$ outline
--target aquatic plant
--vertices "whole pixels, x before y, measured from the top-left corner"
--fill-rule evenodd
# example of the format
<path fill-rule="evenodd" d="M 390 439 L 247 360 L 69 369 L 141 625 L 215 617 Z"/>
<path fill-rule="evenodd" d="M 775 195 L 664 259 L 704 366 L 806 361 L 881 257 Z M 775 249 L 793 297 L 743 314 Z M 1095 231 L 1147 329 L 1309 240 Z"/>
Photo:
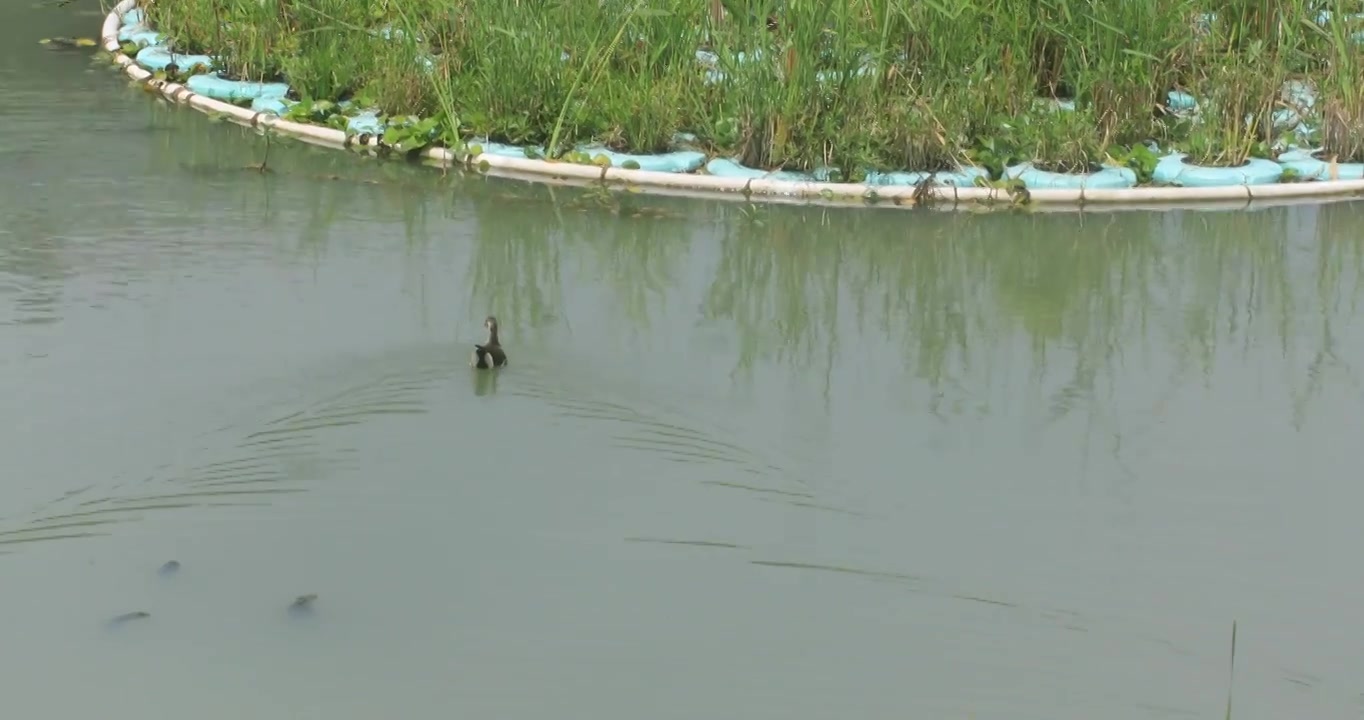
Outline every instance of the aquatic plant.
<path fill-rule="evenodd" d="M 542 2 L 529 9 L 521 0 L 387 0 L 366 4 L 337 0 L 159 0 L 147 8 L 150 21 L 184 52 L 213 52 L 226 76 L 259 81 L 287 79 L 301 100 L 333 102 L 362 98 L 384 114 L 416 118 L 408 126 L 434 123 L 418 142 L 409 131 L 404 146 L 453 145 L 470 138 L 543 148 L 544 154 L 565 159 L 584 142 L 639 153 L 665 151 L 687 132 L 701 149 L 760 168 L 826 169 L 855 182 L 871 170 L 947 170 L 973 157 L 998 167 L 1025 160 L 1059 171 L 1085 171 L 1149 145 L 1189 152 L 1191 162 L 1228 166 L 1277 151 L 1287 132 L 1316 133 L 1341 161 L 1364 159 L 1364 96 L 1353 81 L 1362 65 L 1351 18 L 1364 11 L 1359 0 L 922 0 L 762 0 Z M 1284 81 L 1311 78 L 1321 93 L 1320 101 L 1285 120 Z M 1172 90 L 1187 92 L 1199 105 L 1182 113 L 1168 98 Z"/>

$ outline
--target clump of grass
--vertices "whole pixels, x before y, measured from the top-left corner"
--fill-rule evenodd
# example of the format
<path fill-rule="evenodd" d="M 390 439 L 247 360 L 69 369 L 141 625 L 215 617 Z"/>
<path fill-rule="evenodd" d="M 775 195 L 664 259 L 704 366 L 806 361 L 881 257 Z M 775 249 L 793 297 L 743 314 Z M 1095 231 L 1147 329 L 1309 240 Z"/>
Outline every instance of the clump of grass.
<path fill-rule="evenodd" d="M 150 6 L 151 21 L 185 51 L 213 51 L 230 77 L 290 81 L 301 98 L 330 101 L 365 97 L 387 113 L 436 117 L 443 143 L 474 137 L 545 148 L 554 156 L 589 141 L 622 151 L 657 152 L 669 149 L 677 132 L 691 132 L 705 148 L 762 169 L 831 167 L 853 180 L 868 170 L 940 170 L 974 158 L 996 169 L 1024 159 L 1054 170 L 1084 171 L 1151 141 L 1189 151 L 1196 162 L 1235 165 L 1273 145 L 1280 84 L 1290 76 L 1319 79 L 1325 144 L 1346 159 L 1364 154 L 1364 93 L 1356 89 L 1358 50 L 1343 22 L 1319 23 L 1322 9 L 1341 19 L 1362 10 L 1354 0 L 1149 0 L 1143 3 L 1078 0 L 842 0 L 818 3 L 789 0 L 607 0 L 526 4 L 518 0 L 160 0 Z M 1200 98 L 1196 121 L 1162 112 L 1167 91 L 1183 87 Z M 699 47 L 715 53 L 718 78 L 708 76 L 695 54 Z M 1056 111 L 1036 102 L 1039 97 L 1073 102 L 1072 111 Z M 397 42 L 379 36 L 384 28 L 404 29 Z M 424 53 L 435 58 L 429 70 L 418 59 Z M 1217 18 L 1200 26 L 1198 20 L 1211 11 Z"/>
<path fill-rule="evenodd" d="M 1200 117 L 1190 124 L 1187 147 L 1192 162 L 1203 165 L 1230 166 L 1244 165 L 1251 156 L 1266 156 L 1274 139 L 1273 113 L 1279 106 L 1279 98 L 1286 76 L 1281 66 L 1270 57 L 1262 58 L 1269 53 L 1264 43 L 1257 42 L 1250 43 L 1245 53 L 1226 54 L 1201 81 L 1197 87 L 1203 100 Z"/>
<path fill-rule="evenodd" d="M 1317 37 L 1326 49 L 1319 54 L 1325 59 L 1320 68 L 1320 79 L 1316 85 L 1320 95 L 1318 102 L 1321 109 L 1321 129 L 1319 138 L 1323 147 L 1322 155 L 1341 162 L 1364 162 L 1364 90 L 1359 81 L 1364 71 L 1364 54 L 1353 36 L 1361 30 L 1357 23 L 1333 23 L 1326 27 L 1317 27 Z M 1342 8 L 1336 7 L 1334 13 L 1342 13 Z"/>

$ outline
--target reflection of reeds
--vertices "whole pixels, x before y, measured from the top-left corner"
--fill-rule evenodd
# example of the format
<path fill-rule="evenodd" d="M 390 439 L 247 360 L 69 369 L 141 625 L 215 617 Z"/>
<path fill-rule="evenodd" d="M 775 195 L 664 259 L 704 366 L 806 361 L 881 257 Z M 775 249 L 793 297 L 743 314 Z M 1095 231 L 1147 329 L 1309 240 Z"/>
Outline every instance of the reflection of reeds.
<path fill-rule="evenodd" d="M 832 349 L 838 310 L 839 281 L 844 243 L 824 236 L 834 231 L 817 210 L 801 214 L 802 224 L 784 222 L 780 212 L 759 223 L 734 217 L 720 239 L 720 259 L 701 311 L 708 320 L 724 319 L 732 322 L 739 336 L 739 349 L 736 370 L 751 371 L 755 362 L 763 357 L 805 368 L 818 359 L 829 360 L 824 351 Z"/>
<path fill-rule="evenodd" d="M 503 327 L 539 327 L 555 308 L 563 304 L 560 248 L 556 223 L 551 213 L 519 211 L 516 203 L 507 203 L 496 209 L 484 204 L 473 220 L 473 252 L 467 272 L 470 298 L 469 312 L 471 318 L 481 318 L 491 312 L 496 312 Z"/>
<path fill-rule="evenodd" d="M 1084 404 L 1097 413 L 1097 391 L 1113 380 L 1119 363 L 1155 343 L 1168 344 L 1178 365 L 1174 383 L 1185 382 L 1190 371 L 1209 379 L 1216 359 L 1232 347 L 1272 337 L 1286 357 L 1317 331 L 1305 376 L 1293 380 L 1297 406 L 1319 391 L 1325 372 L 1350 373 L 1334 350 L 1334 326 L 1359 297 L 1362 241 L 1349 227 L 1359 212 L 1347 204 L 1240 213 L 1171 212 L 1073 216 L 1052 214 L 959 216 L 798 208 L 745 208 L 450 176 L 436 194 L 407 167 L 366 163 L 290 145 L 272 157 L 272 184 L 324 171 L 343 176 L 335 182 L 312 183 L 302 199 L 312 218 L 301 232 L 320 245 L 341 241 L 331 224 L 341 208 L 403 224 L 411 247 L 426 247 L 447 217 L 474 228 L 466 313 L 475 321 L 495 308 L 508 327 L 539 328 L 552 321 L 571 323 L 562 264 L 571 257 L 574 283 L 601 284 L 610 294 L 605 310 L 646 334 L 692 265 L 705 265 L 711 277 L 701 305 L 703 318 L 730 323 L 737 339 L 736 380 L 744 380 L 763 362 L 825 375 L 850 357 L 839 336 L 874 346 L 887 342 L 901 351 L 906 372 L 922 382 L 924 400 L 935 411 L 967 406 L 1003 365 L 1002 354 L 1020 337 L 1030 349 L 1033 382 L 1048 385 L 1055 419 Z M 260 225 L 278 221 L 280 200 L 268 204 L 266 187 L 254 177 L 225 187 Z M 223 143 L 205 143 L 196 164 L 230 162 L 213 154 Z M 188 196 L 196 202 L 222 201 L 222 188 Z M 175 133 L 174 148 L 199 134 Z M 705 241 L 709 227 L 719 228 L 713 241 Z M 378 187 L 347 181 L 366 177 Z M 1304 324 L 1308 311 L 1320 320 Z"/>
<path fill-rule="evenodd" d="M 824 237 L 827 211 L 811 209 L 765 213 L 762 226 L 734 232 L 721 240 L 722 259 L 707 300 L 706 312 L 733 318 L 742 340 L 741 368 L 762 349 L 776 362 L 811 358 L 810 347 L 834 343 L 835 291 L 846 296 L 863 334 L 873 328 L 903 348 L 907 369 L 937 392 L 969 384 L 965 372 L 988 378 L 995 359 L 1014 336 L 1025 338 L 1031 348 L 1035 381 L 1055 371 L 1058 360 L 1073 363 L 1071 378 L 1054 395 L 1053 413 L 1059 418 L 1082 398 L 1091 398 L 1100 380 L 1112 381 L 1122 359 L 1155 341 L 1172 344 L 1177 362 L 1198 367 L 1207 378 L 1215 358 L 1231 341 L 1244 344 L 1269 334 L 1286 354 L 1302 334 L 1303 303 L 1310 303 L 1326 325 L 1322 346 L 1329 346 L 1329 320 L 1346 312 L 1340 301 L 1359 297 L 1361 242 L 1357 235 L 1328 231 L 1325 224 L 1304 238 L 1292 236 L 1308 214 L 1325 218 L 1353 215 L 1348 205 L 1240 213 L 1127 214 L 1087 217 L 1048 215 L 929 218 L 908 228 L 884 215 L 842 213 L 835 224 L 837 237 Z M 1309 253 L 1296 248 L 1308 239 L 1320 245 Z"/>
<path fill-rule="evenodd" d="M 680 268 L 692 253 L 692 239 L 697 234 L 694 219 L 665 209 L 648 199 L 597 193 L 570 193 L 556 213 L 563 239 L 588 278 L 603 278 L 612 291 L 613 299 L 609 309 L 634 330 L 648 332 L 652 318 L 662 311 L 678 277 Z"/>

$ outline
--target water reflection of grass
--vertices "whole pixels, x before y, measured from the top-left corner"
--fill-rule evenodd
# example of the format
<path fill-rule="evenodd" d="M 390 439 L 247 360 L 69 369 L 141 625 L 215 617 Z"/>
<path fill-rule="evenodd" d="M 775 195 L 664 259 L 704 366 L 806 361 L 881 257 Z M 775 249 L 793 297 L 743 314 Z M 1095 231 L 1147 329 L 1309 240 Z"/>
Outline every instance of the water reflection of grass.
<path fill-rule="evenodd" d="M 568 285 L 597 284 L 609 294 L 606 311 L 644 333 L 682 290 L 681 278 L 706 274 L 699 319 L 729 325 L 736 339 L 734 381 L 747 382 L 759 365 L 783 366 L 828 377 L 862 348 L 896 348 L 923 401 L 940 413 L 977 406 L 975 389 L 988 385 L 1016 344 L 1028 348 L 1032 382 L 1049 388 L 1052 418 L 1061 419 L 1081 404 L 1097 412 L 1121 365 L 1160 349 L 1175 360 L 1174 386 L 1198 377 L 1208 384 L 1217 360 L 1271 338 L 1298 375 L 1292 379 L 1298 418 L 1331 373 L 1355 377 L 1334 349 L 1336 325 L 1355 306 L 1359 293 L 1361 238 L 1348 229 L 1360 212 L 1356 205 L 1307 206 L 1255 212 L 958 215 L 707 204 L 450 176 L 435 190 L 398 164 L 370 163 L 292 146 L 274 155 L 276 179 L 333 174 L 342 179 L 311 184 L 305 198 L 314 212 L 303 232 L 317 245 L 336 242 L 330 221 L 341 208 L 398 222 L 408 231 L 408 248 L 426 248 L 442 230 L 432 220 L 443 215 L 474 229 L 467 278 L 470 320 L 495 307 L 507 326 L 534 329 L 571 321 L 578 310 L 568 307 Z M 247 204 L 269 218 L 267 192 L 236 183 Z M 175 133 L 178 142 L 203 133 Z"/>
<path fill-rule="evenodd" d="M 1307 341 L 1316 356 L 1331 359 L 1329 330 L 1359 295 L 1361 239 L 1324 223 L 1311 232 L 1310 217 L 1354 216 L 1355 207 L 1330 206 L 1249 213 L 1178 213 L 1081 216 L 1031 215 L 916 218 L 810 209 L 766 211 L 759 222 L 740 220 L 720 241 L 721 259 L 705 306 L 708 316 L 731 319 L 742 340 L 737 366 L 746 370 L 763 352 L 771 362 L 848 360 L 836 348 L 840 299 L 853 309 L 857 333 L 867 343 L 878 333 L 903 351 L 906 369 L 938 393 L 985 379 L 1015 339 L 1022 339 L 1032 351 L 1031 371 L 1035 382 L 1069 365 L 1069 378 L 1053 394 L 1053 417 L 1062 417 L 1082 398 L 1093 400 L 1101 382 L 1111 382 L 1124 360 L 1152 351 L 1152 342 L 1171 348 L 1178 362 L 1208 378 L 1218 355 L 1270 336 L 1288 358 Z M 1310 338 L 1302 330 L 1308 318 L 1324 327 L 1320 337 Z"/>
<path fill-rule="evenodd" d="M 768 355 L 777 362 L 808 368 L 818 361 L 825 361 L 821 370 L 828 371 L 834 361 L 840 293 L 840 274 L 843 270 L 845 227 L 835 227 L 821 210 L 800 213 L 801 223 L 788 222 L 793 216 L 782 213 L 731 213 L 732 208 L 722 208 L 724 223 L 720 238 L 720 257 L 702 307 L 703 316 L 709 320 L 723 319 L 732 322 L 737 330 L 739 345 L 735 370 L 750 372 L 758 359 Z"/>
<path fill-rule="evenodd" d="M 473 249 L 466 275 L 471 300 L 470 311 L 477 316 L 495 309 L 503 328 L 537 328 L 563 304 L 561 247 L 555 236 L 553 223 L 544 212 L 517 212 L 514 201 L 504 204 L 501 214 L 475 213 L 467 221 L 472 227 Z M 536 194 L 548 199 L 548 194 L 541 189 Z"/>
<path fill-rule="evenodd" d="M 615 299 L 612 307 L 632 328 L 648 330 L 652 316 L 662 309 L 679 276 L 679 270 L 692 252 L 692 238 L 697 230 L 689 218 L 659 208 L 648 199 L 629 195 L 613 196 L 596 193 L 576 193 L 564 203 L 570 211 L 560 214 L 567 247 L 586 256 L 584 272 L 590 277 L 602 277 L 611 288 Z"/>
<path fill-rule="evenodd" d="M 613 294 L 607 310 L 623 319 L 627 328 L 646 331 L 654 314 L 661 310 L 690 251 L 693 226 L 677 214 L 651 207 L 648 200 L 573 189 L 529 186 L 515 192 L 493 190 L 472 199 L 477 226 L 468 277 L 471 296 L 478 298 L 482 306 L 494 307 L 516 326 L 540 327 L 564 318 L 564 261 L 577 270 L 583 284 L 602 282 Z"/>

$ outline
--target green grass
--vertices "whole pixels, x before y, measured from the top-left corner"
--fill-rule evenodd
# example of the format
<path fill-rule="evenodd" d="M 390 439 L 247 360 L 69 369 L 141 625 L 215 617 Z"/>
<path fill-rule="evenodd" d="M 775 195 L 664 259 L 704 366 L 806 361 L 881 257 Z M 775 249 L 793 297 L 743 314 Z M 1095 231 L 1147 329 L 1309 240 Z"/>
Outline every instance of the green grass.
<path fill-rule="evenodd" d="M 215 51 L 233 77 L 289 81 L 303 100 L 360 99 L 387 113 L 435 118 L 437 139 L 483 137 L 502 142 L 545 146 L 555 156 L 587 141 L 631 152 L 665 152 L 678 132 L 694 133 L 703 149 L 761 168 L 811 169 L 830 165 L 854 181 L 867 169 L 937 170 L 970 160 L 994 167 L 1030 159 L 1046 169 L 1082 170 L 1113 159 L 1143 165 L 1133 148 L 1151 141 L 1189 152 L 1196 163 L 1234 165 L 1267 154 L 1287 130 L 1272 123 L 1285 79 L 1308 79 L 1317 86 L 1315 141 L 1340 161 L 1364 161 L 1364 92 L 1356 80 L 1364 66 L 1347 16 L 1364 11 L 1360 0 L 584 0 L 159 0 L 150 7 L 151 22 L 186 51 Z M 1163 110 L 1170 89 L 1185 90 L 1201 100 L 1195 120 Z M 699 47 L 716 52 L 725 81 L 709 85 L 694 54 Z M 385 25 L 406 30 L 402 41 L 385 41 L 374 33 Z M 1074 100 L 1075 111 L 1056 111 L 1037 98 Z M 426 51 L 436 58 L 429 73 L 416 60 Z M 1198 17 L 1216 11 L 1216 20 L 1200 30 Z M 1318 24 L 1320 11 L 1330 11 L 1336 20 Z M 761 59 L 739 64 L 739 52 Z"/>

